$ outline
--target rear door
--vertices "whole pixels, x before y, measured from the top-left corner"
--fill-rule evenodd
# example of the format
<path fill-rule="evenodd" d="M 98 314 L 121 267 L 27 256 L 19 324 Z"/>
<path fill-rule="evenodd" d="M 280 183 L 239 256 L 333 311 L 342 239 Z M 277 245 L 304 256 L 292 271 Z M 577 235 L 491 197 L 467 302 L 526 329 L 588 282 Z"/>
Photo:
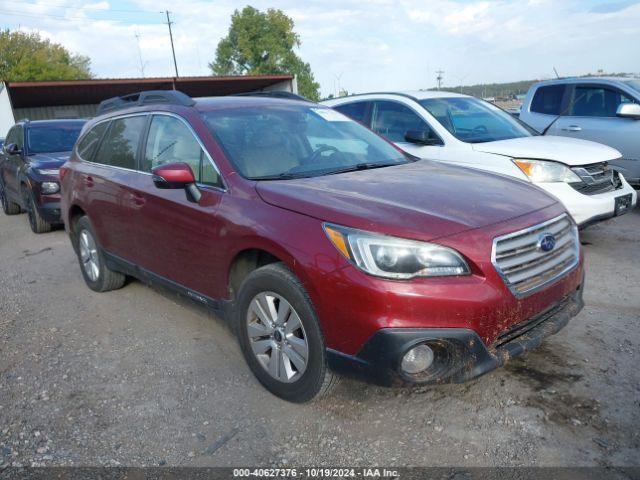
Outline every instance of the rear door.
<path fill-rule="evenodd" d="M 77 169 L 78 175 L 76 186 L 79 190 L 79 194 L 83 199 L 83 203 L 102 248 L 110 253 L 134 263 L 139 261 L 139 252 L 136 247 L 134 190 L 131 186 L 141 174 L 137 170 L 137 157 L 141 139 L 148 120 L 148 115 L 144 114 L 116 118 L 103 125 L 106 131 L 91 161 L 79 162 Z M 88 141 L 87 148 L 92 143 Z"/>
<path fill-rule="evenodd" d="M 218 208 L 225 192 L 218 170 L 187 121 L 177 115 L 166 113 L 157 113 L 152 116 L 141 157 L 140 169 L 141 178 L 136 183 L 136 220 L 138 236 L 139 266 L 192 291 L 210 297 L 216 297 L 216 286 L 220 284 L 225 274 L 222 268 L 222 261 L 226 253 L 219 248 L 222 225 L 217 213 Z M 202 194 L 201 200 L 197 203 L 189 201 L 183 189 L 158 189 L 153 182 L 151 172 L 157 165 L 181 162 L 189 164 Z"/>

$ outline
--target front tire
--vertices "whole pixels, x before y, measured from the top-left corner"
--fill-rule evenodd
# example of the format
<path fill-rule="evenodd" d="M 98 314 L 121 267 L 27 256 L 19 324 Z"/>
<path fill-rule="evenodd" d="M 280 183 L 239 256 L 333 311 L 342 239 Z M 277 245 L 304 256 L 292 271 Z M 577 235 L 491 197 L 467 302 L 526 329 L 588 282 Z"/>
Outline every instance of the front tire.
<path fill-rule="evenodd" d="M 13 202 L 8 199 L 3 185 L 0 185 L 0 204 L 1 202 L 3 212 L 8 216 L 20 214 L 21 210 L 19 204 Z"/>
<path fill-rule="evenodd" d="M 95 236 L 89 220 L 87 216 L 83 216 L 75 223 L 74 234 L 74 244 L 80 265 L 83 277 L 88 287 L 97 292 L 105 292 L 118 289 L 124 285 L 126 278 L 124 274 L 108 269 L 104 256 L 95 239 Z"/>
<path fill-rule="evenodd" d="M 328 395 L 336 384 L 338 377 L 330 371 L 327 365 L 325 344 L 316 313 L 309 297 L 298 278 L 281 262 L 258 268 L 247 276 L 239 291 L 235 312 L 235 327 L 244 356 L 252 372 L 264 387 L 275 395 L 285 400 L 298 403 L 308 402 L 316 398 Z"/>
<path fill-rule="evenodd" d="M 52 230 L 52 224 L 46 221 L 39 212 L 37 208 L 34 196 L 32 191 L 24 187 L 22 193 L 24 204 L 26 209 L 29 222 L 32 231 L 37 234 L 47 233 Z"/>

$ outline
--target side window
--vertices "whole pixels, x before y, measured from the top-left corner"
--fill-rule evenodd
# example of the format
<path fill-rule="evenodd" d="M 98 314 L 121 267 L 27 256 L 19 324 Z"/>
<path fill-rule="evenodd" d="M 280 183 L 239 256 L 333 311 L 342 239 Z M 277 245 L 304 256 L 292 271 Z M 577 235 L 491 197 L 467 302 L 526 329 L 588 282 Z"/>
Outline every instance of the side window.
<path fill-rule="evenodd" d="M 367 109 L 370 102 L 360 101 L 362 102 L 357 102 L 340 105 L 333 107 L 336 110 L 353 119 L 360 123 L 365 124 Z"/>
<path fill-rule="evenodd" d="M 9 131 L 5 140 L 4 145 L 9 145 L 7 144 L 13 143 L 17 145 L 20 149 L 24 149 L 24 139 L 23 130 L 22 126 L 18 125 L 14 125 Z"/>
<path fill-rule="evenodd" d="M 4 146 L 5 147 L 10 144 L 12 143 L 16 143 L 15 138 L 16 140 L 17 134 L 17 126 L 13 126 L 15 127 L 10 128 L 5 139 L 3 147 Z"/>
<path fill-rule="evenodd" d="M 566 87 L 566 85 L 562 84 L 560 85 L 554 85 L 544 86 L 537 89 L 532 100 L 530 111 L 537 113 L 552 115 L 559 115 L 562 110 L 562 102 Z"/>
<path fill-rule="evenodd" d="M 94 154 L 103 135 L 109 123 L 110 122 L 102 122 L 89 130 L 77 144 L 76 152 L 81 159 L 88 161 L 92 161 Z"/>
<path fill-rule="evenodd" d="M 374 109 L 372 121 L 372 130 L 393 142 L 405 142 L 405 135 L 407 131 L 412 130 L 429 131 L 431 130 L 425 121 L 420 118 L 415 112 L 408 107 L 399 103 L 387 101 L 374 102 Z"/>
<path fill-rule="evenodd" d="M 574 90 L 571 113 L 572 116 L 595 117 L 615 117 L 617 109 L 621 103 L 631 103 L 632 100 L 618 91 L 598 86 L 576 86 Z"/>
<path fill-rule="evenodd" d="M 193 134 L 183 121 L 171 116 L 163 115 L 155 115 L 152 120 L 148 136 L 141 168 L 142 171 L 149 172 L 157 166 L 169 163 L 182 162 L 190 165 L 197 182 L 217 186 L 221 183 L 217 172 L 203 151 Z"/>
<path fill-rule="evenodd" d="M 147 118 L 146 116 L 134 116 L 113 120 L 105 137 L 101 144 L 96 157 L 96 162 L 102 164 L 131 169 L 136 169 L 136 154 L 140 138 L 143 133 Z"/>

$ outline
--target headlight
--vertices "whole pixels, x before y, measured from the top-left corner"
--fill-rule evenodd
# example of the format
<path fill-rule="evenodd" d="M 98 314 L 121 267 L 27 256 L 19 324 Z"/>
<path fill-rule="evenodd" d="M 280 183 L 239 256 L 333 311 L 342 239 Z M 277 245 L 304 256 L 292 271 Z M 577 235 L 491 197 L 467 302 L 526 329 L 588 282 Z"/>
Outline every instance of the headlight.
<path fill-rule="evenodd" d="M 58 192 L 59 190 L 59 184 L 56 182 L 43 182 L 41 185 L 41 189 L 42 193 L 47 194 L 53 194 Z"/>
<path fill-rule="evenodd" d="M 449 248 L 431 243 L 410 240 L 373 233 L 330 224 L 323 224 L 325 232 L 335 247 L 348 259 L 366 273 L 380 277 L 396 279 L 407 279 L 415 277 L 452 276 L 469 274 L 470 270 L 467 264 L 459 253 Z"/>
<path fill-rule="evenodd" d="M 573 183 L 583 181 L 573 171 L 563 164 L 550 161 L 519 159 L 513 159 L 514 162 L 532 182 L 540 183 L 545 182 L 560 182 Z"/>
<path fill-rule="evenodd" d="M 37 169 L 37 172 L 42 175 L 51 176 L 58 176 L 59 174 L 59 169 Z"/>

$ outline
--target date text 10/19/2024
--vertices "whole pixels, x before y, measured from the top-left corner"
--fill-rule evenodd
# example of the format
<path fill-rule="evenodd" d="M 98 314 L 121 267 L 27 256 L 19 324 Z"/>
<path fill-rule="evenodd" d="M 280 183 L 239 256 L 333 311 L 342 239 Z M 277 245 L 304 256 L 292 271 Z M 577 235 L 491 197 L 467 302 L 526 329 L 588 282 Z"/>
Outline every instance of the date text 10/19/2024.
<path fill-rule="evenodd" d="M 242 469 L 233 469 L 233 475 L 235 478 L 246 477 L 269 478 L 276 478 L 280 477 L 289 478 L 301 478 L 305 477 L 310 478 L 343 478 L 347 477 L 358 478 L 398 478 L 398 471 L 393 469 L 379 468 L 361 468 L 359 469 L 351 468 L 258 468 L 254 469 L 248 468 Z"/>

